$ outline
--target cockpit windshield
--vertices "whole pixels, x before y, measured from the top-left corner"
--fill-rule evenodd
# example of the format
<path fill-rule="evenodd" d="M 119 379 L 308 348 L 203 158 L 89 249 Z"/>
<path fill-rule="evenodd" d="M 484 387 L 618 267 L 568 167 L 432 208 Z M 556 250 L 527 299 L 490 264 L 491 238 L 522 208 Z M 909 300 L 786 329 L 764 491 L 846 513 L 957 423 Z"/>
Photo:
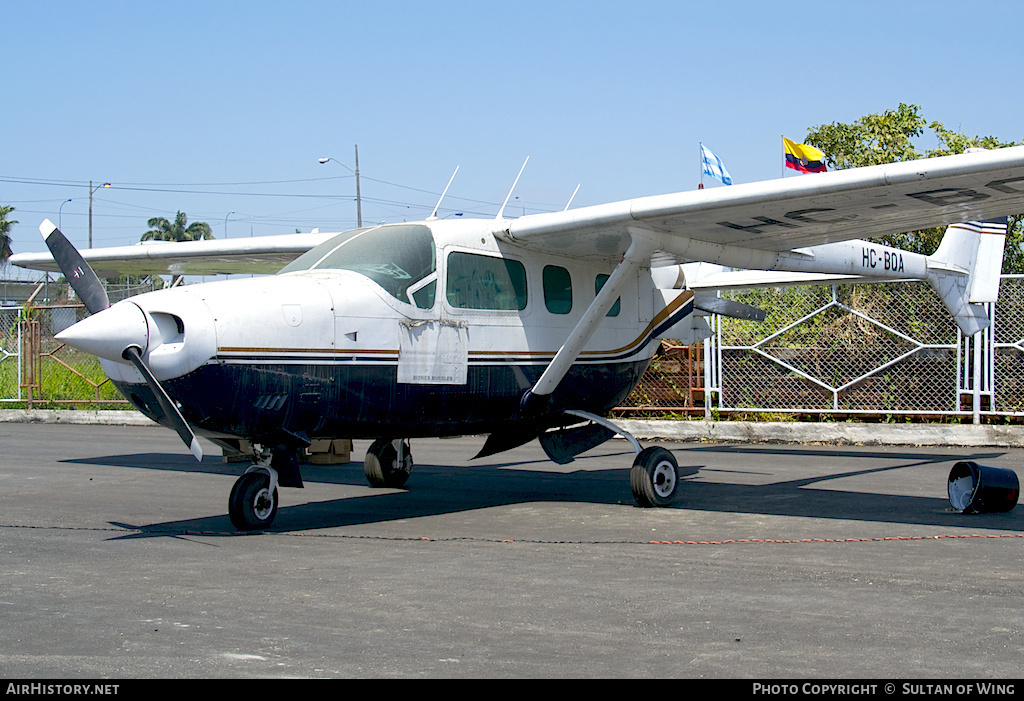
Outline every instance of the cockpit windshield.
<path fill-rule="evenodd" d="M 424 308 L 432 308 L 436 286 L 436 254 L 434 241 L 428 226 L 410 225 L 385 226 L 347 232 L 339 235 L 310 250 L 281 270 L 279 274 L 310 270 L 348 270 L 368 277 L 397 299 Z"/>

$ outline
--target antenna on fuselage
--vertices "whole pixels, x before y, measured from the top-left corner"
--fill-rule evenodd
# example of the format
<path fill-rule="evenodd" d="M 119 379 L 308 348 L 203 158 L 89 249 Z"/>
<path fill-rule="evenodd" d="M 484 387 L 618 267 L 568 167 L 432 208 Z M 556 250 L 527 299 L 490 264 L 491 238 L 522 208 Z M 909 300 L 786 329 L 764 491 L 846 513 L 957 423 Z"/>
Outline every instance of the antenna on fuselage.
<path fill-rule="evenodd" d="M 437 214 L 440 206 L 454 178 L 458 171 L 460 166 L 457 166 L 443 192 L 434 209 L 431 214 L 427 219 L 432 220 L 437 219 Z"/>
<path fill-rule="evenodd" d="M 580 189 L 581 183 L 577 185 L 577 186 L 565 207 L 562 211 L 568 211 L 568 210 L 578 191 Z"/>
<path fill-rule="evenodd" d="M 516 178 L 503 204 L 496 217 L 496 219 L 502 219 L 504 210 L 515 189 L 516 186 L 529 160 L 529 157 L 527 157 Z"/>

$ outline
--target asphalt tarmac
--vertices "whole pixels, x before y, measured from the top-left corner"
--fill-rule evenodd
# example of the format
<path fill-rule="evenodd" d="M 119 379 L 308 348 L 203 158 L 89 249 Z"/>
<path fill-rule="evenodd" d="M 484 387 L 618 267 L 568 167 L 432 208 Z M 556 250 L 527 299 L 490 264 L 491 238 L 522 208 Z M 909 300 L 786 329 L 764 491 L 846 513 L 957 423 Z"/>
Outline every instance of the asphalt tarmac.
<path fill-rule="evenodd" d="M 365 485 L 361 460 L 368 443 L 358 441 L 348 466 L 303 466 L 305 489 L 281 489 L 281 508 L 270 532 L 235 533 L 226 515 L 228 493 L 242 466 L 224 463 L 210 442 L 203 463 L 196 463 L 171 431 L 150 427 L 1 424 L 0 429 L 0 677 L 7 679 L 272 678 L 400 677 L 834 679 L 1012 679 L 1020 677 L 1024 648 L 1024 506 L 1001 514 L 964 515 L 953 511 L 945 492 L 952 463 L 967 459 L 1024 473 L 1024 450 L 693 443 L 666 443 L 687 475 L 672 509 L 641 509 L 632 503 L 628 475 L 633 456 L 627 442 L 614 440 L 563 467 L 549 462 L 536 444 L 474 462 L 481 438 L 413 441 L 416 467 L 406 490 L 374 490 Z"/>

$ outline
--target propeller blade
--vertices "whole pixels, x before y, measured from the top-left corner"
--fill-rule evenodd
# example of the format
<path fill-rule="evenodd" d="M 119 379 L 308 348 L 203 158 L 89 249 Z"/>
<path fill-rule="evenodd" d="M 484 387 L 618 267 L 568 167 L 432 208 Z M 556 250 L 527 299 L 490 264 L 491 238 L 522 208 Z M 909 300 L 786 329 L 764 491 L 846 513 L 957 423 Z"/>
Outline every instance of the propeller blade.
<path fill-rule="evenodd" d="M 148 385 L 155 395 L 165 415 L 172 423 L 175 430 L 197 460 L 201 461 L 203 457 L 203 451 L 195 435 L 179 410 L 153 374 L 141 356 L 137 348 L 130 345 L 124 352 L 124 357 L 132 362 L 145 379 Z"/>
<path fill-rule="evenodd" d="M 93 314 L 106 309 L 110 306 L 107 294 L 95 273 L 77 250 L 50 220 L 46 219 L 39 227 L 40 232 L 56 263 L 89 312 Z"/>
<path fill-rule="evenodd" d="M 95 273 L 70 241 L 47 219 L 38 227 L 56 263 L 89 312 L 94 315 L 110 307 L 109 298 Z M 197 438 L 178 408 L 163 388 L 141 356 L 140 349 L 133 345 L 128 345 L 121 354 L 135 366 L 155 395 L 167 419 L 198 461 L 202 460 L 203 452 Z"/>

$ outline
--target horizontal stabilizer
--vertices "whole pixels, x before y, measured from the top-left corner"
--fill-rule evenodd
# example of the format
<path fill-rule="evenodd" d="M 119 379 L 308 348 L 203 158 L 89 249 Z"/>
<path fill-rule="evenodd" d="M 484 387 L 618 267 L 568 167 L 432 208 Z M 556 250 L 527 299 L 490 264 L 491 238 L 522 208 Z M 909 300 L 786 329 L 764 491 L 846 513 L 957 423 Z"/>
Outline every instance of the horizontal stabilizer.
<path fill-rule="evenodd" d="M 763 310 L 752 306 L 719 297 L 708 292 L 695 293 L 694 308 L 712 314 L 747 320 L 764 321 L 766 314 Z"/>

